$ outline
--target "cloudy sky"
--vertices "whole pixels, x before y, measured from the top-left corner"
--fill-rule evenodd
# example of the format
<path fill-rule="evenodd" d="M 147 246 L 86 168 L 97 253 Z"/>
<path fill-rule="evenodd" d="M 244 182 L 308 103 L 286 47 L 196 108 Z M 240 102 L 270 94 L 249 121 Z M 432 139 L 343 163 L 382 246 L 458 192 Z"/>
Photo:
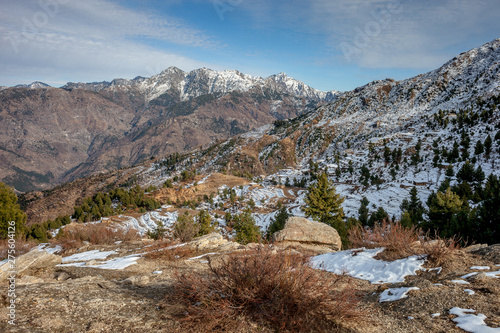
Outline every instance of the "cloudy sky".
<path fill-rule="evenodd" d="M 9 86 L 41 80 L 53 86 L 60 86 L 68 82 L 87 82 L 155 75 L 170 66 L 176 66 L 186 71 L 201 67 L 216 69 L 236 69 L 248 74 L 263 76 L 283 72 L 313 87 L 323 90 L 349 90 L 374 80 L 387 78 L 402 79 L 434 69 L 456 55 L 500 37 L 500 2 L 496 0 L 307 0 L 42 0 L 25 0 L 21 1 L 2 1 L 0 13 L 0 85 Z"/>

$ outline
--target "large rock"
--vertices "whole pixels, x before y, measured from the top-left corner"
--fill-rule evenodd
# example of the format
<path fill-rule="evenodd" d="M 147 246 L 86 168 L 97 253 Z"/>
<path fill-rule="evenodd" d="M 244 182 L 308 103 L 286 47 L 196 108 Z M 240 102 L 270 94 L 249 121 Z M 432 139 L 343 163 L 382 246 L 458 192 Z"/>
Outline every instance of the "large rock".
<path fill-rule="evenodd" d="M 286 222 L 283 230 L 274 233 L 272 239 L 275 244 L 282 247 L 293 247 L 302 248 L 313 252 L 324 253 L 341 250 L 341 239 L 336 229 L 324 223 L 312 221 L 302 217 L 290 217 Z"/>
<path fill-rule="evenodd" d="M 219 233 L 214 232 L 200 237 L 196 238 L 188 244 L 197 251 L 203 252 L 210 251 L 224 252 L 233 251 L 241 246 L 237 243 L 231 242 L 223 238 L 223 236 Z"/>
<path fill-rule="evenodd" d="M 62 257 L 57 255 L 51 254 L 43 250 L 37 248 L 31 249 L 31 251 L 16 258 L 15 263 L 15 269 L 12 269 L 11 264 L 7 262 L 0 266 L 0 281 L 6 281 L 6 279 L 10 274 L 11 271 L 15 271 L 16 278 L 24 275 L 28 275 L 29 272 L 34 272 L 37 270 L 52 267 L 61 263 L 62 261 Z"/>

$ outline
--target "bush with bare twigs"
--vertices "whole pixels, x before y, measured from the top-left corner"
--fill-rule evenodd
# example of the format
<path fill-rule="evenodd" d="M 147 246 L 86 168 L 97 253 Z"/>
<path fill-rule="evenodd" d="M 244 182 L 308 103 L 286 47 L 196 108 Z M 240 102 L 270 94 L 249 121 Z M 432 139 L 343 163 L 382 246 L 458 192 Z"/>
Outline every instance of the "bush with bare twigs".
<path fill-rule="evenodd" d="M 202 327 L 204 331 L 234 331 L 245 323 L 252 323 L 278 331 L 302 332 L 307 331 L 334 331 L 339 328 L 339 321 L 357 317 L 362 314 L 358 307 L 360 297 L 348 282 L 349 277 L 335 275 L 309 268 L 308 259 L 302 255 L 285 251 L 275 252 L 268 247 L 259 248 L 255 250 L 248 250 L 242 253 L 233 253 L 223 257 L 209 259 L 210 274 L 177 274 L 174 290 L 167 300 L 185 305 L 179 315 L 183 317 L 182 321 L 186 327 L 196 330 Z"/>
<path fill-rule="evenodd" d="M 62 229 L 56 237 L 54 243 L 61 245 L 65 250 L 82 246 L 84 241 L 92 244 L 113 244 L 118 241 L 126 241 L 138 239 L 139 235 L 137 231 L 132 229 L 126 230 L 121 229 L 102 224 L 92 224 L 89 223 L 85 224 L 69 225 Z"/>
<path fill-rule="evenodd" d="M 380 223 L 375 225 L 371 228 L 357 226 L 349 230 L 349 241 L 352 248 L 374 248 L 383 247 L 386 249 L 377 256 L 379 259 L 392 261 L 414 255 L 427 255 L 427 259 L 434 264 L 440 264 L 448 258 L 460 248 L 458 240 L 454 238 L 448 239 L 442 239 L 438 236 L 431 238 L 428 233 L 424 233 L 421 229 L 415 226 L 409 227 L 404 227 L 399 221 L 393 222 L 388 222 L 384 220 Z"/>

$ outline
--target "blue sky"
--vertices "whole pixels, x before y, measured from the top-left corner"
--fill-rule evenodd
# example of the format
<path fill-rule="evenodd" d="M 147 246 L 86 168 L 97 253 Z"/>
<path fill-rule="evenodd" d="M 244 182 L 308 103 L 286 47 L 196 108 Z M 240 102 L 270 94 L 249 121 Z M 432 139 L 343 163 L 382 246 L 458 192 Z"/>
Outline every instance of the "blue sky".
<path fill-rule="evenodd" d="M 233 69 L 252 75 L 267 76 L 282 72 L 320 90 L 350 90 L 374 80 L 387 78 L 404 79 L 436 68 L 456 55 L 500 37 L 500 2 L 496 0 L 418 0 L 274 0 L 51 0 L 25 0 L 21 1 L 3 1 L 0 13 L 0 84 L 9 86 L 39 80 L 58 87 L 68 82 L 87 82 L 155 75 L 171 65 L 187 71 L 204 66 L 216 70 Z"/>

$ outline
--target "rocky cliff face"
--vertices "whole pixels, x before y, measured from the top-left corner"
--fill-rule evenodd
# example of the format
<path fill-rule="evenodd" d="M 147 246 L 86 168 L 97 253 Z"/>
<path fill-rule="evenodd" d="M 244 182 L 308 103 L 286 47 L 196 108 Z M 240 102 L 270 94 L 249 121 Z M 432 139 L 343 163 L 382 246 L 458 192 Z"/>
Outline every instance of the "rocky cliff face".
<path fill-rule="evenodd" d="M 149 78 L 138 77 L 132 80 L 116 79 L 111 82 L 89 83 L 69 83 L 60 89 L 39 83 L 0 90 L 0 168 L 1 180 L 21 191 L 49 188 L 61 182 L 134 164 L 146 159 L 188 149 L 247 131 L 279 119 L 292 117 L 312 109 L 324 101 L 334 98 L 336 92 L 320 92 L 282 74 L 265 78 L 249 76 L 236 71 L 213 71 L 205 68 L 186 73 L 175 67 L 170 67 L 161 73 Z"/>

